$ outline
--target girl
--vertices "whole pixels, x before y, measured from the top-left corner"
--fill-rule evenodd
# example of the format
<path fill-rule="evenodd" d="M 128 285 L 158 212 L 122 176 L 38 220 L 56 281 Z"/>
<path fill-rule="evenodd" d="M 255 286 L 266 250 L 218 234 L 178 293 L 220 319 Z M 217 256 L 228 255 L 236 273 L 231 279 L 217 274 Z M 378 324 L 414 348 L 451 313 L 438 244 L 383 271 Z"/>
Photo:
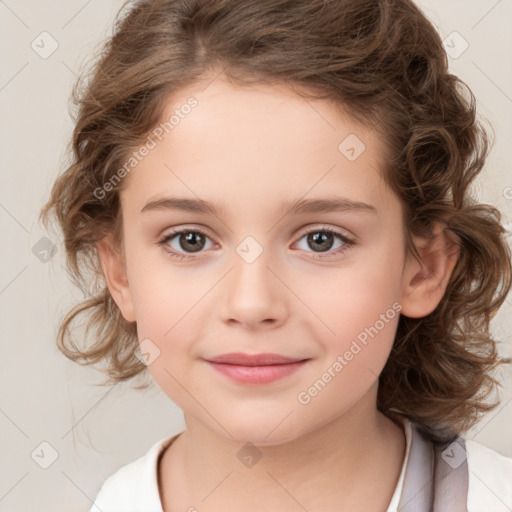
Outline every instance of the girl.
<path fill-rule="evenodd" d="M 477 121 L 474 97 L 449 70 L 440 35 L 410 0 L 138 0 L 122 14 L 88 81 L 74 93 L 79 108 L 73 140 L 74 162 L 56 182 L 41 217 L 55 215 L 63 232 L 70 269 L 78 285 L 93 282 L 92 297 L 71 310 L 60 326 L 58 344 L 67 357 L 88 365 L 106 360 L 109 383 L 147 373 L 184 412 L 186 431 L 157 441 L 145 456 L 119 469 L 102 484 L 90 512 L 257 511 L 503 511 L 512 509 L 512 460 L 461 435 L 497 404 L 484 402 L 497 383 L 492 374 L 501 361 L 488 327 L 511 287 L 511 263 L 498 210 L 473 200 L 468 189 L 483 167 L 489 147 L 486 133 Z M 97 333 L 84 349 L 72 343 L 72 322 L 88 311 L 87 325 Z"/>

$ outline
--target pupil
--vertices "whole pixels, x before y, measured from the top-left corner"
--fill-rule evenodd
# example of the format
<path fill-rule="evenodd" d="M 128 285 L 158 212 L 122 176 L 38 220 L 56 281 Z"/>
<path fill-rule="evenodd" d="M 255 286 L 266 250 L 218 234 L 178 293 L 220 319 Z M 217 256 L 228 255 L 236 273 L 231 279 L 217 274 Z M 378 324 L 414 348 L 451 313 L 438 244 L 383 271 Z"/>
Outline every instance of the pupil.
<path fill-rule="evenodd" d="M 324 251 L 322 250 L 329 250 L 332 245 L 332 240 L 333 234 L 324 232 L 317 232 L 308 234 L 308 243 L 312 243 L 321 245 L 319 253 Z"/>
<path fill-rule="evenodd" d="M 186 234 L 184 237 L 186 241 L 185 245 L 189 244 L 193 251 L 196 251 L 201 250 L 204 245 L 204 240 L 200 234 L 198 233 L 191 233 L 193 232 Z M 187 249 L 180 241 L 180 244 L 181 248 L 186 250 Z M 199 239 L 199 241 L 194 242 L 195 237 Z"/>

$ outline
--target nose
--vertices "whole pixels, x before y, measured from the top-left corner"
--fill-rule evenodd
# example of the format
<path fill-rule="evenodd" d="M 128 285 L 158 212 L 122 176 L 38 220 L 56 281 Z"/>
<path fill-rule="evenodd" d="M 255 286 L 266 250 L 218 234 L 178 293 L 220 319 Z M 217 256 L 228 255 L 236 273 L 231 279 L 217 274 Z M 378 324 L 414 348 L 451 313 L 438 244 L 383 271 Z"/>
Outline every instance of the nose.
<path fill-rule="evenodd" d="M 288 308 L 286 304 L 286 298 L 290 293 L 278 276 L 278 272 L 269 266 L 269 262 L 264 251 L 261 255 L 252 262 L 246 261 L 237 254 L 233 259 L 233 266 L 222 284 L 220 312 L 221 318 L 225 323 L 238 324 L 243 327 L 253 329 L 266 326 L 275 328 L 286 320 L 288 313 Z"/>

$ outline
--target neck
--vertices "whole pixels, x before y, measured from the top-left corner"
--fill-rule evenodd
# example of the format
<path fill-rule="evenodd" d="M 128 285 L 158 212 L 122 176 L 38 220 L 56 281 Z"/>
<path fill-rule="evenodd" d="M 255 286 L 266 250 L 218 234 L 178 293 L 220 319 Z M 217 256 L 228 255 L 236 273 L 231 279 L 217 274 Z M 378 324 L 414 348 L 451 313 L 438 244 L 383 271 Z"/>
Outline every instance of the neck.
<path fill-rule="evenodd" d="M 358 511 L 385 510 L 390 501 L 397 483 L 405 454 L 405 438 L 402 428 L 381 414 L 375 407 L 376 387 L 370 391 L 366 400 L 362 400 L 344 414 L 315 430 L 281 444 L 245 448 L 239 453 L 244 444 L 220 436 L 190 418 L 186 418 L 187 428 L 165 452 L 161 462 L 161 493 L 165 512 L 177 510 L 200 510 L 206 506 L 209 511 L 232 510 L 259 511 L 264 502 L 266 511 L 295 510 L 345 510 Z M 373 407 L 366 406 L 373 401 Z"/>

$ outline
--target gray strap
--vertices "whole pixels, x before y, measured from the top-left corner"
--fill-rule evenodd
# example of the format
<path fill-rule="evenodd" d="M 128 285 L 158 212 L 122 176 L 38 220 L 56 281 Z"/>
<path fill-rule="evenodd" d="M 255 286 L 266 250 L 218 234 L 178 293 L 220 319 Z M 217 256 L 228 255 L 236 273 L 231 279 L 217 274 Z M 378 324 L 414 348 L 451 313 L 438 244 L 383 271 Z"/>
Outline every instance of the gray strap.
<path fill-rule="evenodd" d="M 428 512 L 431 508 L 430 500 L 431 492 L 432 475 L 434 470 L 433 466 L 432 447 L 416 429 L 414 423 L 411 423 L 411 441 L 409 454 L 404 477 L 403 487 L 398 507 L 398 512 Z"/>
<path fill-rule="evenodd" d="M 415 424 L 411 422 L 411 445 L 404 477 L 403 487 L 398 507 L 399 512 L 459 512 L 467 512 L 468 471 L 464 439 L 459 437 L 446 448 L 436 446 L 420 432 L 417 429 Z"/>
<path fill-rule="evenodd" d="M 437 463 L 436 478 L 436 489 L 434 501 L 434 512 L 440 512 L 448 510 L 452 512 L 467 512 L 468 480 L 468 470 L 466 448 L 464 438 L 458 437 L 444 449 L 441 447 L 435 447 L 435 451 Z"/>

